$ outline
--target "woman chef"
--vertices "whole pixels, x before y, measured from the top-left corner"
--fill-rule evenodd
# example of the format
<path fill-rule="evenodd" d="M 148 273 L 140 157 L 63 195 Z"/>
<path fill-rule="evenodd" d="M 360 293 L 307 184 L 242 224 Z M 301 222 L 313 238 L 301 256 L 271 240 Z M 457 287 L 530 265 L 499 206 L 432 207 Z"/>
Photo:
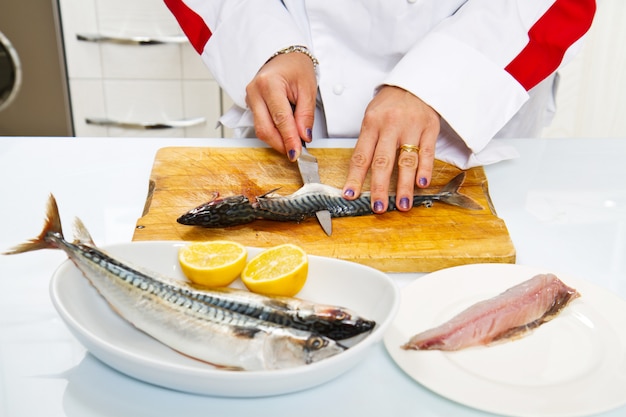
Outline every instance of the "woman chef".
<path fill-rule="evenodd" d="M 358 137 L 343 192 L 346 199 L 357 198 L 369 169 L 373 211 L 386 212 L 390 178 L 398 154 L 397 208 L 404 211 L 411 209 L 413 186 L 426 187 L 430 181 L 435 156 L 463 168 L 490 163 L 510 157 L 510 150 L 490 140 L 497 137 L 535 137 L 549 119 L 558 68 L 567 60 L 590 27 L 596 9 L 595 0 L 170 0 L 164 0 L 220 85 L 236 104 L 221 120 L 244 136 L 247 128 L 253 128 L 256 136 L 295 161 L 301 152 L 301 138 L 308 142 L 314 137 Z"/>

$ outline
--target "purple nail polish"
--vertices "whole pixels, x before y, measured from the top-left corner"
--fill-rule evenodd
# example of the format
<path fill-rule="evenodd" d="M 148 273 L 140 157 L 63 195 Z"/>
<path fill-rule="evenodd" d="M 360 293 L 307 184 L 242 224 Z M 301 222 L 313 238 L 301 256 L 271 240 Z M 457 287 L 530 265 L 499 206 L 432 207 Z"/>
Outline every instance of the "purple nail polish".
<path fill-rule="evenodd" d="M 312 129 L 310 128 L 306 128 L 306 133 L 307 139 L 312 140 Z"/>
<path fill-rule="evenodd" d="M 402 197 L 399 202 L 399 207 L 402 209 L 408 209 L 409 207 L 409 198 L 405 197 Z"/>
<path fill-rule="evenodd" d="M 351 198 L 354 197 L 355 193 L 354 190 L 350 189 L 346 189 L 344 192 L 344 196 L 347 197 Z"/>
<path fill-rule="evenodd" d="M 384 206 L 382 202 L 383 201 L 378 200 L 374 202 L 374 207 L 373 205 L 374 211 L 375 212 L 381 212 L 384 210 Z"/>
<path fill-rule="evenodd" d="M 293 161 L 294 160 L 296 155 L 296 151 L 292 149 L 288 151 L 288 155 L 289 159 Z"/>
<path fill-rule="evenodd" d="M 427 184 L 427 179 L 425 177 L 421 177 L 419 180 L 419 185 L 423 187 L 425 187 Z"/>

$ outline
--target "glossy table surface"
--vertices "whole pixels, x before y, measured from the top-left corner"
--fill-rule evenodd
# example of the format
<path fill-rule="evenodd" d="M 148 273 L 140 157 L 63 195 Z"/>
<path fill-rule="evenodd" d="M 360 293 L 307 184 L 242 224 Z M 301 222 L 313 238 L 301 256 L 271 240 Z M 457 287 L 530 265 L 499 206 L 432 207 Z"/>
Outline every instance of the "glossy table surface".
<path fill-rule="evenodd" d="M 51 416 L 134 416 L 235 415 L 273 416 L 290 414 L 301 416 L 339 415 L 481 416 L 491 415 L 453 402 L 417 384 L 395 364 L 379 342 L 364 361 L 340 377 L 320 386 L 297 393 L 266 398 L 232 399 L 192 395 L 153 386 L 118 373 L 91 356 L 71 335 L 53 308 L 48 291 L 49 277 L 66 256 L 59 251 L 42 251 L 15 256 L 0 256 L 0 417 Z M 486 167 L 491 196 L 499 216 L 505 220 L 517 252 L 517 262 L 585 279 L 626 299 L 626 164 L 626 139 L 511 139 L 505 141 L 518 149 L 521 157 Z M 78 215 L 88 226 L 95 241 L 100 245 L 131 241 L 136 220 L 141 216 L 155 152 L 164 146 L 261 146 L 257 140 L 207 139 L 85 138 L 21 138 L 0 137 L 0 252 L 40 233 L 46 199 L 51 192 L 56 196 L 65 225 Z M 352 147 L 353 140 L 316 140 L 314 147 Z M 391 275 L 401 287 L 424 275 L 418 272 Z M 626 416 L 626 405 L 600 415 L 604 417 Z"/>

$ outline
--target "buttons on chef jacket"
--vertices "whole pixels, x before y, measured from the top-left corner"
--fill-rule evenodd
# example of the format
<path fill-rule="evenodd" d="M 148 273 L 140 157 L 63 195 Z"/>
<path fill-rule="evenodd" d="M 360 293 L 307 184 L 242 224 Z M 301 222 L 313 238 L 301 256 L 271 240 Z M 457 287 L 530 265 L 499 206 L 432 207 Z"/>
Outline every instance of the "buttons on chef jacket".
<path fill-rule="evenodd" d="M 343 84 L 335 84 L 333 87 L 333 93 L 336 95 L 341 95 L 344 91 L 345 88 Z"/>

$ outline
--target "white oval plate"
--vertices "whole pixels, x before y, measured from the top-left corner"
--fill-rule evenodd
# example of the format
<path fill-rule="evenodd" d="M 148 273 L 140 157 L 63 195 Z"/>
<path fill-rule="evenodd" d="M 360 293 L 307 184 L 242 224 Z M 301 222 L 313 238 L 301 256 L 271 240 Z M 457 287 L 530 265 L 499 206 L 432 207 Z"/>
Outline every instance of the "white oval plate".
<path fill-rule="evenodd" d="M 380 340 L 391 322 L 399 304 L 399 291 L 388 275 L 366 266 L 335 259 L 310 256 L 308 280 L 298 297 L 312 301 L 343 306 L 352 309 L 365 317 L 376 321 L 377 325 L 369 335 L 341 354 L 312 364 L 283 370 L 242 372 L 221 370 L 179 354 L 130 325 L 110 309 L 108 305 L 71 261 L 65 261 L 54 274 L 50 286 L 51 298 L 56 309 L 76 338 L 95 356 L 108 365 L 132 377 L 167 388 L 198 394 L 235 397 L 269 396 L 302 390 L 325 382 L 338 376 L 364 359 L 370 347 Z M 168 276 L 184 279 L 177 260 L 177 251 L 185 242 L 134 242 L 102 248 L 118 258 Z M 261 249 L 249 248 L 249 257 L 256 255 Z"/>
<path fill-rule="evenodd" d="M 402 350 L 400 346 L 408 341 L 411 336 L 445 321 L 474 303 L 494 296 L 511 287 L 540 273 L 550 272 L 531 267 L 507 264 L 476 264 L 451 268 L 431 273 L 402 289 L 400 308 L 384 339 L 385 346 L 395 362 L 413 379 L 434 392 L 459 403 L 481 410 L 512 416 L 572 417 L 589 415 L 609 410 L 626 403 L 626 302 L 612 293 L 584 281 L 564 276 L 558 276 L 566 284 L 577 289 L 583 295 L 574 301 L 555 319 L 542 325 L 524 338 L 488 347 L 470 348 L 455 352 Z"/>

